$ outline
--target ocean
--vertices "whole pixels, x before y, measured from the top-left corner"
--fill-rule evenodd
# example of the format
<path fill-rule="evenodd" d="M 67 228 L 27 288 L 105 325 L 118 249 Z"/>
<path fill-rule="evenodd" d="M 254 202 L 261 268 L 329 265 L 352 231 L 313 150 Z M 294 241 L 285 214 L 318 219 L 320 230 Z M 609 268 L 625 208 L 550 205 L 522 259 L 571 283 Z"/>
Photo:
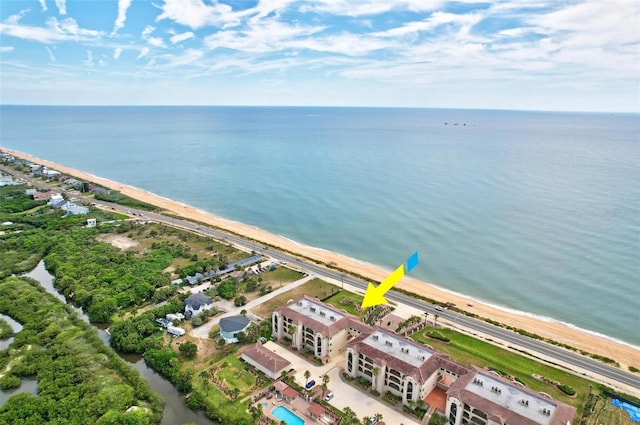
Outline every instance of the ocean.
<path fill-rule="evenodd" d="M 319 247 L 391 269 L 417 250 L 422 263 L 411 274 L 418 278 L 489 303 L 556 320 L 640 346 L 639 316 L 640 306 L 640 118 L 637 114 L 574 113 L 382 108 L 265 107 L 70 107 L 0 106 L 0 145 L 160 194 L 226 218 L 247 223 L 307 245 Z"/>

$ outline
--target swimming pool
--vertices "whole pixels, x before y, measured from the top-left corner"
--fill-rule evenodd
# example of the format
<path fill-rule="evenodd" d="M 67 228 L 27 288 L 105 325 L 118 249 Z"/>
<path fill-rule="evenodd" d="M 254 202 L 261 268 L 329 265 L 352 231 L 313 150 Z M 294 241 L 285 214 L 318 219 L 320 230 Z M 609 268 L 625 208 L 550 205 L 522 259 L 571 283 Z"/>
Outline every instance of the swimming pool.
<path fill-rule="evenodd" d="M 269 404 L 267 402 L 263 402 L 265 403 L 262 403 L 262 406 L 263 410 L 268 408 Z"/>
<path fill-rule="evenodd" d="M 277 406 L 272 409 L 271 413 L 277 418 L 286 422 L 287 425 L 304 425 L 305 421 L 292 412 L 287 408 L 283 406 Z"/>

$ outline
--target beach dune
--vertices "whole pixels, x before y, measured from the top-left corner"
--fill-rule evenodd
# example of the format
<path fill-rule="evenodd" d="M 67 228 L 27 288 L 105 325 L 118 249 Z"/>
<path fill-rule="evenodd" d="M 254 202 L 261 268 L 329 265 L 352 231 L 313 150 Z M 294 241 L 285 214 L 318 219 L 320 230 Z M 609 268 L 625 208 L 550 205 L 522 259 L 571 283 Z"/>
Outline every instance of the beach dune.
<path fill-rule="evenodd" d="M 556 321 L 491 305 L 478 300 L 454 293 L 413 278 L 404 278 L 396 287 L 442 302 L 451 302 L 460 308 L 464 308 L 482 317 L 494 320 L 588 352 L 616 360 L 624 368 L 631 365 L 640 368 L 640 349 L 636 347 Z M 116 182 L 16 151 L 4 149 L 3 150 L 16 156 L 48 167 L 84 180 L 91 181 L 110 189 L 119 191 L 128 196 L 156 206 L 178 216 L 201 222 L 242 235 L 260 242 L 292 252 L 296 252 L 305 257 L 340 268 L 375 281 L 382 281 L 390 271 L 380 267 L 353 259 L 336 253 L 299 244 L 288 239 L 242 223 L 225 219 L 189 206 L 134 187 Z M 467 303 L 472 303 L 474 307 L 469 307 Z"/>

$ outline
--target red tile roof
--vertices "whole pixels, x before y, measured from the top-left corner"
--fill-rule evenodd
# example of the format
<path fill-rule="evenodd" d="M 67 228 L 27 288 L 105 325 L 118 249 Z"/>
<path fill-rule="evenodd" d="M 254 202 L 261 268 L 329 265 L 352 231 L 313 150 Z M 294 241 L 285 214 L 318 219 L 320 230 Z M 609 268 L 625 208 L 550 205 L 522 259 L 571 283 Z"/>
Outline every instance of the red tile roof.
<path fill-rule="evenodd" d="M 272 372 L 277 373 L 290 365 L 290 362 L 282 357 L 266 348 L 265 346 L 259 343 L 257 343 L 245 349 L 242 354 Z"/>
<path fill-rule="evenodd" d="M 299 394 L 294 388 L 287 386 L 282 392 L 283 396 L 288 399 L 295 399 Z"/>
<path fill-rule="evenodd" d="M 326 410 L 324 407 L 316 403 L 312 403 L 307 409 L 310 414 L 316 417 L 320 417 Z"/>

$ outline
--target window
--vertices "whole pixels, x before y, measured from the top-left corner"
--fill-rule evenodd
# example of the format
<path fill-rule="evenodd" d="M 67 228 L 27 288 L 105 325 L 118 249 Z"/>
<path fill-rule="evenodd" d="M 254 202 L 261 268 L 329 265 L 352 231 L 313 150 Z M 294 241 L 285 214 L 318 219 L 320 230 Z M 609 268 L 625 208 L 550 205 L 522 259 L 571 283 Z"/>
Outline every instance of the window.
<path fill-rule="evenodd" d="M 457 406 L 454 402 L 453 404 L 451 404 L 449 419 L 449 424 L 451 425 L 455 425 L 455 423 L 457 415 Z"/>

